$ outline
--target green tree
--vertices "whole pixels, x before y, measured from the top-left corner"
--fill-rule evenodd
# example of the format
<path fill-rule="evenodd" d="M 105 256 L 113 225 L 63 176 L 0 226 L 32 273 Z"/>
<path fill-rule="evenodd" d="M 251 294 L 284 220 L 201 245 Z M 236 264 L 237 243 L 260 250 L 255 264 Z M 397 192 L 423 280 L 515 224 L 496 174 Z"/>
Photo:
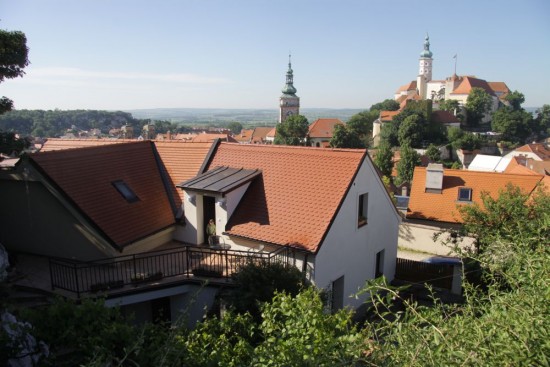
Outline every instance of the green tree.
<path fill-rule="evenodd" d="M 398 133 L 399 129 L 399 125 L 400 125 L 398 121 L 392 121 L 382 124 L 380 135 L 380 142 L 386 142 L 392 147 L 399 146 Z"/>
<path fill-rule="evenodd" d="M 407 145 L 401 147 L 400 154 L 400 159 L 396 166 L 397 172 L 396 183 L 399 185 L 412 182 L 413 175 L 415 167 L 421 164 L 420 156 L 414 149 Z"/>
<path fill-rule="evenodd" d="M 301 145 L 307 145 L 307 136 L 309 125 L 307 118 L 301 115 L 291 115 L 283 122 L 278 124 L 276 128 L 276 136 L 273 144 L 282 145 L 292 145 L 296 146 Z"/>
<path fill-rule="evenodd" d="M 541 137 L 545 137 L 550 135 L 550 105 L 546 104 L 536 111 L 537 115 L 533 122 L 533 131 Z"/>
<path fill-rule="evenodd" d="M 479 136 L 474 134 L 455 127 L 450 127 L 447 132 L 449 142 L 454 149 L 458 149 L 471 150 L 480 149 L 482 144 L 482 140 Z"/>
<path fill-rule="evenodd" d="M 239 271 L 233 274 L 232 278 L 236 286 L 228 300 L 231 308 L 238 313 L 250 313 L 256 321 L 260 321 L 260 304 L 271 301 L 276 291 L 286 292 L 294 296 L 307 285 L 304 275 L 295 267 L 289 267 L 280 263 L 270 263 L 266 262 L 256 263 L 252 262 L 241 267 Z"/>
<path fill-rule="evenodd" d="M 391 177 L 392 172 L 393 168 L 393 152 L 390 145 L 387 141 L 381 141 L 381 142 L 376 153 L 375 159 L 375 163 L 380 170 L 384 176 Z"/>
<path fill-rule="evenodd" d="M 333 135 L 330 141 L 330 146 L 334 148 L 366 148 L 364 141 L 359 137 L 359 135 L 344 125 L 336 125 L 333 132 Z"/>
<path fill-rule="evenodd" d="M 468 125 L 473 126 L 477 126 L 482 120 L 487 112 L 488 112 L 492 102 L 492 97 L 482 88 L 477 87 L 473 87 L 468 95 L 467 100 L 465 107 L 467 117 L 467 121 Z"/>
<path fill-rule="evenodd" d="M 23 76 L 25 74 L 23 69 L 29 64 L 28 55 L 28 50 L 26 37 L 24 33 L 19 31 L 8 31 L 0 29 L 0 84 L 6 79 L 11 79 Z M 0 114 L 9 111 L 13 108 L 13 102 L 5 96 L 0 99 Z"/>
<path fill-rule="evenodd" d="M 458 100 L 457 100 L 447 99 L 449 100 L 445 100 L 439 101 L 439 109 L 442 110 L 450 112 L 454 114 L 456 114 L 459 108 L 459 104 Z"/>
<path fill-rule="evenodd" d="M 533 125 L 533 118 L 531 114 L 521 109 L 515 109 L 505 106 L 496 111 L 493 115 L 491 124 L 492 130 L 501 134 L 502 140 L 523 143 L 531 133 L 531 128 Z"/>
<path fill-rule="evenodd" d="M 13 132 L 5 132 L 0 129 L 0 153 L 8 155 L 12 155 L 13 153 L 17 154 L 30 146 L 30 142 L 26 139 L 22 138 L 17 138 Z"/>
<path fill-rule="evenodd" d="M 511 92 L 507 95 L 505 96 L 505 100 L 509 103 L 512 110 L 516 111 L 523 110 L 522 105 L 525 102 L 525 98 L 523 94 L 516 90 L 516 91 Z"/>
<path fill-rule="evenodd" d="M 412 114 L 404 119 L 402 123 L 400 124 L 398 132 L 398 137 L 399 145 L 402 146 L 407 145 L 413 147 L 420 147 L 423 137 L 423 132 L 424 128 L 423 124 L 422 117 L 417 114 Z"/>
<path fill-rule="evenodd" d="M 243 128 L 243 125 L 239 122 L 233 121 L 227 125 L 227 128 L 235 135 L 240 134 Z"/>
<path fill-rule="evenodd" d="M 399 110 L 400 106 L 398 102 L 396 100 L 392 99 L 387 99 L 383 101 L 378 103 L 373 104 L 370 108 L 369 111 L 371 111 L 375 110 L 380 112 L 381 111 L 395 111 Z"/>
<path fill-rule="evenodd" d="M 440 162 L 441 158 L 441 154 L 438 148 L 434 144 L 430 144 L 427 149 L 425 155 L 429 158 L 430 162 L 435 162 L 433 163 Z"/>

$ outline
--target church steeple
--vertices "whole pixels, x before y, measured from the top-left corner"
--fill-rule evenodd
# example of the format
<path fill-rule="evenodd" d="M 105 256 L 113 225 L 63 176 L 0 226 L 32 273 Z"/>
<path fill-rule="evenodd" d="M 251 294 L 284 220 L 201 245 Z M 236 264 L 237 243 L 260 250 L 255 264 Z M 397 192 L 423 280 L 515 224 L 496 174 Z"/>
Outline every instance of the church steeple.
<path fill-rule="evenodd" d="M 300 98 L 296 94 L 297 91 L 293 84 L 293 72 L 291 64 L 291 55 L 289 55 L 288 69 L 286 75 L 286 83 L 282 90 L 282 94 L 280 98 L 280 111 L 279 122 L 284 122 L 288 116 L 299 114 Z"/>
<path fill-rule="evenodd" d="M 427 99 L 427 83 L 432 80 L 432 71 L 433 61 L 432 57 L 433 55 L 430 49 L 429 35 L 426 33 L 424 44 L 424 50 L 420 53 L 419 66 L 419 73 L 417 77 L 417 87 L 419 96 L 423 99 Z"/>
<path fill-rule="evenodd" d="M 293 71 L 291 65 L 291 56 L 289 53 L 289 58 L 288 69 L 286 75 L 286 82 L 285 86 L 282 90 L 283 94 L 295 95 L 297 91 L 295 87 L 293 85 Z"/>

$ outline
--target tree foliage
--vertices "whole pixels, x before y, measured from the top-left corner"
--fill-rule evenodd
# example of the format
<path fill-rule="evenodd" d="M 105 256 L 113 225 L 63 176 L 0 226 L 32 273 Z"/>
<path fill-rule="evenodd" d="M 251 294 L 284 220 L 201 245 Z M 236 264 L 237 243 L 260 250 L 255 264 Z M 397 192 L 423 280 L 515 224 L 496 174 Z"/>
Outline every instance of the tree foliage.
<path fill-rule="evenodd" d="M 295 145 L 293 146 L 306 145 L 307 143 L 307 137 L 309 126 L 307 118 L 302 115 L 291 115 L 283 122 L 278 124 L 276 128 L 276 134 L 274 144 L 281 145 Z"/>
<path fill-rule="evenodd" d="M 522 105 L 525 101 L 525 98 L 523 94 L 516 90 L 507 94 L 504 99 L 509 103 L 512 110 L 516 111 L 523 110 Z"/>
<path fill-rule="evenodd" d="M 449 100 L 445 100 L 439 101 L 439 109 L 442 110 L 450 112 L 454 114 L 458 114 L 459 104 L 458 100 L 448 99 Z"/>
<path fill-rule="evenodd" d="M 454 149 L 473 150 L 481 148 L 482 143 L 482 139 L 477 135 L 467 131 L 461 129 L 456 127 L 451 127 L 447 130 L 447 134 L 449 142 Z"/>
<path fill-rule="evenodd" d="M 400 154 L 400 159 L 396 166 L 397 171 L 397 175 L 396 182 L 399 185 L 412 182 L 413 175 L 414 171 L 414 167 L 421 165 L 420 156 L 414 149 L 407 145 L 401 147 Z"/>
<path fill-rule="evenodd" d="M 545 137 L 550 136 L 550 104 L 546 104 L 536 111 L 537 116 L 533 121 L 533 131 L 540 137 Z"/>
<path fill-rule="evenodd" d="M 492 102 L 491 96 L 482 88 L 477 87 L 473 87 L 468 95 L 467 100 L 465 107 L 467 117 L 467 121 L 468 125 L 472 126 L 476 126 L 480 124 L 486 113 L 488 112 Z"/>
<path fill-rule="evenodd" d="M 406 145 L 417 148 L 421 146 L 423 136 L 422 132 L 424 128 L 422 118 L 419 114 L 412 114 L 404 119 L 402 123 L 400 124 L 398 132 L 398 137 L 399 145 L 402 147 Z"/>
<path fill-rule="evenodd" d="M 533 118 L 531 114 L 521 109 L 513 109 L 515 108 L 505 106 L 496 111 L 493 115 L 491 126 L 492 130 L 501 134 L 501 140 L 519 143 L 523 143 L 531 134 L 531 128 L 533 124 Z"/>
<path fill-rule="evenodd" d="M 441 158 L 441 153 L 438 148 L 434 144 L 430 144 L 426 150 L 425 154 L 432 163 L 435 163 L 440 162 Z"/>
<path fill-rule="evenodd" d="M 366 148 L 365 143 L 359 136 L 359 135 L 348 127 L 344 125 L 336 125 L 333 132 L 333 135 L 330 141 L 330 146 L 334 148 Z"/>
<path fill-rule="evenodd" d="M 397 111 L 400 107 L 399 103 L 396 100 L 392 99 L 387 99 L 383 101 L 378 103 L 373 104 L 370 108 L 369 111 L 371 111 L 375 110 L 380 112 L 381 111 Z"/>
<path fill-rule="evenodd" d="M 243 126 L 240 122 L 233 121 L 228 124 L 227 127 L 232 133 L 236 135 L 241 133 Z"/>
<path fill-rule="evenodd" d="M 392 172 L 393 168 L 393 152 L 390 145 L 386 141 L 382 141 L 377 150 L 374 162 L 380 170 L 385 177 L 391 177 Z"/>
<path fill-rule="evenodd" d="M 25 74 L 23 69 L 29 64 L 28 55 L 28 50 L 26 37 L 24 33 L 19 31 L 8 31 L 0 29 L 0 84 L 6 79 L 10 79 L 20 77 Z M 13 107 L 13 103 L 8 97 L 2 97 L 0 100 L 0 114 L 10 111 Z"/>
<path fill-rule="evenodd" d="M 289 267 L 279 263 L 270 263 L 266 262 L 256 263 L 252 262 L 240 268 L 239 271 L 233 274 L 232 278 L 236 287 L 228 300 L 230 308 L 239 313 L 249 313 L 253 316 L 255 320 L 260 320 L 260 304 L 266 302 L 270 302 L 276 292 L 286 292 L 294 297 L 302 289 L 307 286 L 306 280 L 301 272 L 295 267 Z"/>

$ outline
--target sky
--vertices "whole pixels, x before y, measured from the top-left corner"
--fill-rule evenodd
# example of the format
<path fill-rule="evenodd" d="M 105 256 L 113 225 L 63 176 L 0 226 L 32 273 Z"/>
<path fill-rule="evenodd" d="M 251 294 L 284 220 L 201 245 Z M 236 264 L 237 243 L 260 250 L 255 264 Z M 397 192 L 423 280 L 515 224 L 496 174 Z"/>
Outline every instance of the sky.
<path fill-rule="evenodd" d="M 443 79 L 454 73 L 456 53 L 456 70 L 458 75 L 474 75 L 488 81 L 502 81 L 525 95 L 524 107 L 537 107 L 550 103 L 550 0 L 454 1 L 350 0 L 13 0 L 0 0 L 0 29 L 23 31 L 26 35 L 30 63 L 24 77 L 4 81 L 0 86 L 0 94 L 13 99 L 16 109 L 92 109 L 123 110 L 147 108 L 244 108 L 277 109 L 291 52 L 294 83 L 303 108 L 366 108 L 387 98 L 392 98 L 398 87 L 417 78 L 419 53 L 423 50 L 424 35 L 429 34 L 433 59 L 433 79 Z"/>

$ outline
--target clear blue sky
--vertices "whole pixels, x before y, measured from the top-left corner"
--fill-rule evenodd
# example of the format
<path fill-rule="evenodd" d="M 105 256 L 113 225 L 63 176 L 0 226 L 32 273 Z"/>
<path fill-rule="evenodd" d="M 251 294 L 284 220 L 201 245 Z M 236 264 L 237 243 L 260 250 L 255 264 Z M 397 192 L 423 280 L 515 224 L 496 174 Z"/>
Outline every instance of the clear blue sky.
<path fill-rule="evenodd" d="M 295 85 L 303 107 L 346 108 L 367 108 L 372 104 L 392 97 L 398 87 L 416 78 L 418 71 L 418 59 L 426 32 L 430 35 L 431 49 L 434 54 L 433 79 L 442 79 L 454 73 L 454 55 L 458 54 L 457 74 L 472 75 L 490 81 L 504 81 L 512 89 L 524 93 L 527 107 L 550 103 L 550 0 L 453 1 L 261 0 L 0 0 L 0 29 L 24 31 L 27 36 L 31 63 L 24 77 L 6 81 L 0 85 L 0 93 L 14 100 L 16 108 L 42 109 L 233 108 L 277 108 L 281 89 L 284 85 L 289 50 L 292 54 Z"/>

